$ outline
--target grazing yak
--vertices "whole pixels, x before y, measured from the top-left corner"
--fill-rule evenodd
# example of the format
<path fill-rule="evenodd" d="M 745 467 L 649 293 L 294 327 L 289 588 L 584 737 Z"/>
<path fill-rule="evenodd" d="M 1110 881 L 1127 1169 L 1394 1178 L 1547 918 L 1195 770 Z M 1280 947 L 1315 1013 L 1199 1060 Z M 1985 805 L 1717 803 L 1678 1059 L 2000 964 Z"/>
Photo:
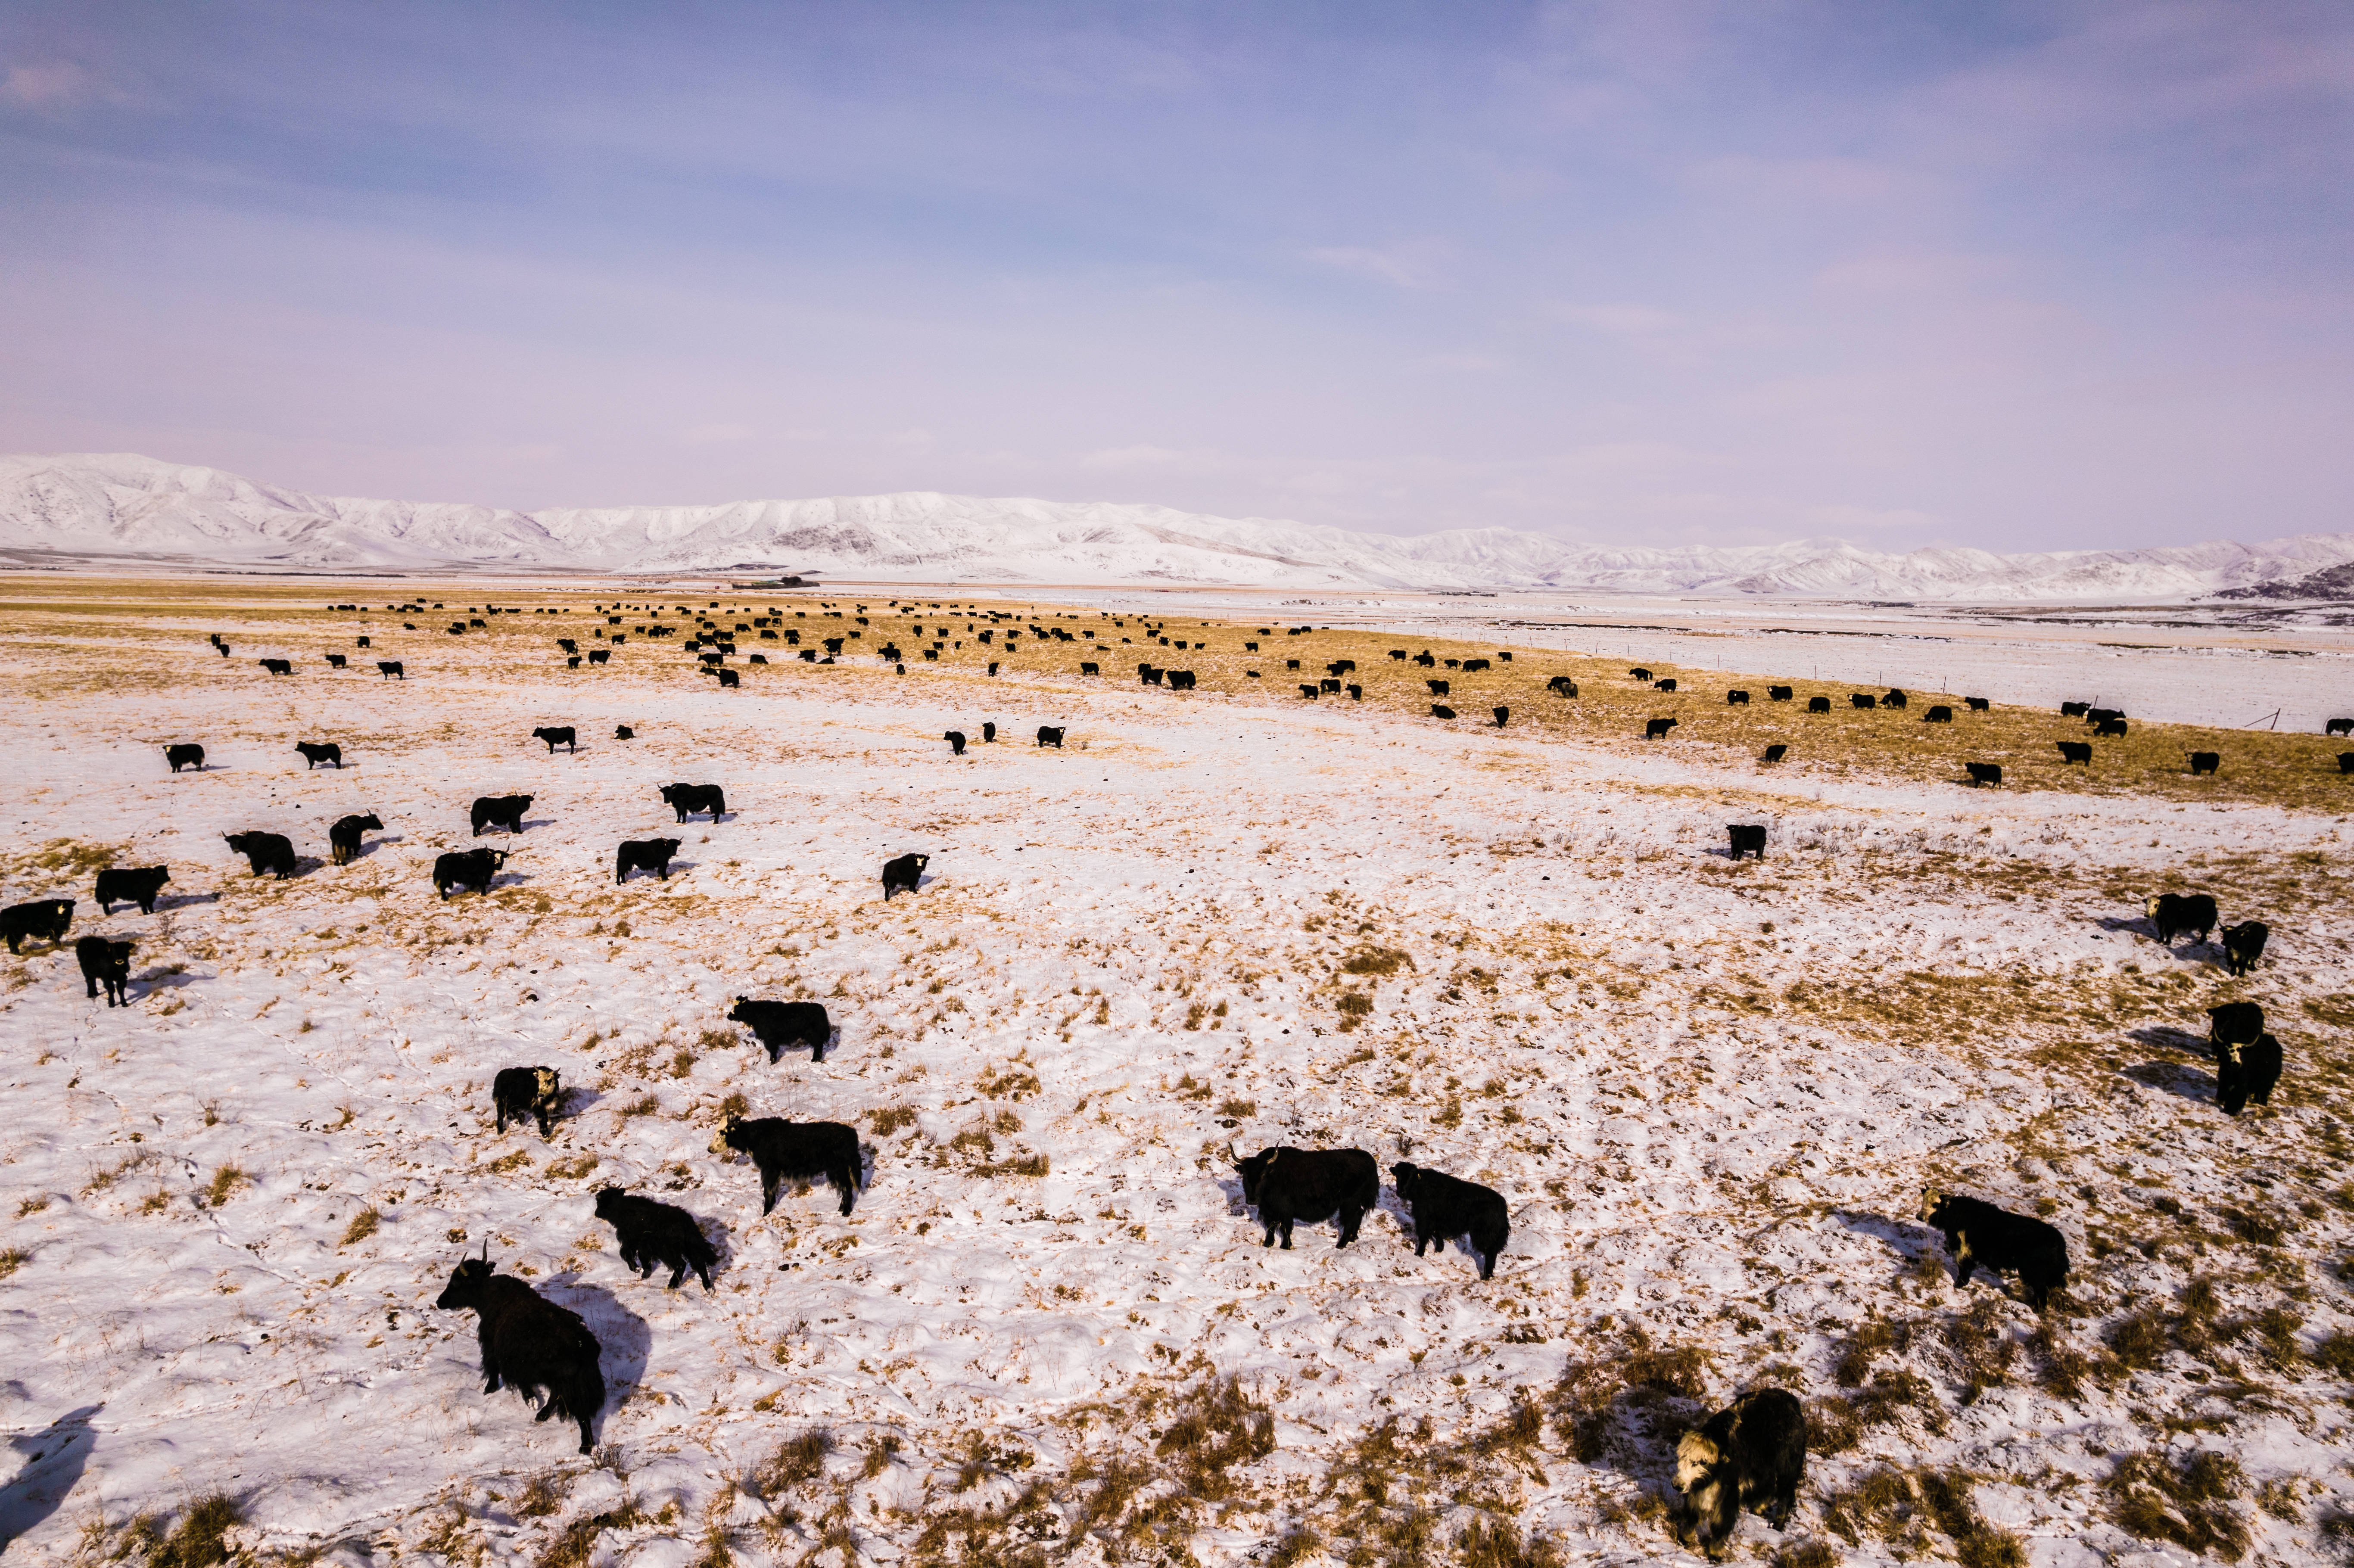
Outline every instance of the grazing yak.
<path fill-rule="evenodd" d="M 993 743 L 996 738 L 996 726 L 993 721 L 985 721 L 982 726 L 982 738 L 984 744 Z"/>
<path fill-rule="evenodd" d="M 1964 764 L 1972 788 L 1987 785 L 1999 786 L 2002 782 L 2003 771 L 2001 765 L 1977 761 L 1968 761 Z"/>
<path fill-rule="evenodd" d="M 2090 705 L 2085 702 L 2063 702 L 2060 707 L 2061 716 L 2084 717 L 2090 712 Z"/>
<path fill-rule="evenodd" d="M 1769 700 L 1775 702 L 1787 702 L 1794 698 L 1794 687 L 1787 685 L 1769 685 L 1768 690 Z"/>
<path fill-rule="evenodd" d="M 175 775 L 184 767 L 195 767 L 200 773 L 205 768 L 205 748 L 199 744 L 166 745 L 164 753 L 172 772 Z"/>
<path fill-rule="evenodd" d="M 340 670 L 347 666 L 347 656 L 340 653 L 329 653 L 324 656 L 325 662 L 333 668 Z"/>
<path fill-rule="evenodd" d="M 726 811 L 724 790 L 721 786 L 673 783 L 659 788 L 660 800 L 674 808 L 677 822 L 684 823 L 695 812 L 706 812 L 715 824 Z"/>
<path fill-rule="evenodd" d="M 1058 750 L 1062 748 L 1065 733 L 1064 727 L 1041 726 L 1036 732 L 1035 742 L 1037 747 L 1053 747 Z"/>
<path fill-rule="evenodd" d="M 721 688 L 737 688 L 740 684 L 740 675 L 738 672 L 724 669 L 719 669 L 713 672 Z"/>
<path fill-rule="evenodd" d="M 1906 708 L 1909 700 L 1906 693 L 1900 689 L 1891 689 L 1880 698 L 1881 706 L 1901 710 Z"/>
<path fill-rule="evenodd" d="M 886 862 L 883 869 L 884 901 L 887 903 L 894 893 L 899 891 L 913 892 L 918 889 L 922 874 L 928 863 L 928 854 L 908 853 Z"/>
<path fill-rule="evenodd" d="M 519 1122 L 534 1119 L 544 1140 L 551 1137 L 553 1125 L 559 1118 L 565 1097 L 558 1070 L 544 1066 L 501 1068 L 494 1075 L 493 1088 L 495 1130 L 503 1135 L 510 1120 Z"/>
<path fill-rule="evenodd" d="M 128 940 L 111 940 L 97 935 L 80 938 L 75 949 L 79 968 L 85 980 L 88 998 L 96 999 L 103 983 L 108 1006 L 127 1005 L 128 969 L 133 944 Z"/>
<path fill-rule="evenodd" d="M 576 729 L 568 726 L 545 726 L 536 728 L 532 732 L 533 737 L 544 740 L 550 755 L 558 744 L 564 744 L 569 751 L 577 751 Z"/>
<path fill-rule="evenodd" d="M 339 771 L 344 766 L 339 743 L 319 743 L 299 742 L 293 747 L 306 758 L 306 772 L 323 762 L 332 762 Z"/>
<path fill-rule="evenodd" d="M 1166 684 L 1173 691 L 1190 691 L 1197 688 L 1197 673 L 1190 670 L 1170 670 L 1165 673 Z"/>
<path fill-rule="evenodd" d="M 945 731 L 944 738 L 950 747 L 952 757 L 960 757 L 964 755 L 967 743 L 967 738 L 963 732 L 955 730 Z"/>
<path fill-rule="evenodd" d="M 403 662 L 378 662 L 376 666 L 382 677 L 386 679 L 397 679 L 405 681 L 405 666 Z"/>
<path fill-rule="evenodd" d="M 1360 1150 L 1309 1150 L 1280 1145 L 1235 1161 L 1246 1202 L 1257 1208 L 1265 1231 L 1264 1246 L 1272 1246 L 1279 1230 L 1284 1249 L 1291 1248 L 1295 1223 L 1315 1224 L 1338 1216 L 1337 1249 L 1356 1239 L 1363 1213 L 1378 1205 L 1380 1193 L 1379 1167 L 1373 1155 Z"/>
<path fill-rule="evenodd" d="M 1431 704 L 1430 708 L 1431 715 L 1441 720 L 1453 720 L 1457 715 L 1456 711 L 1450 706 L 1440 704 Z"/>
<path fill-rule="evenodd" d="M 1302 699 L 1316 700 L 1320 694 L 1320 688 L 1317 684 L 1302 683 L 1299 688 Z"/>
<path fill-rule="evenodd" d="M 2337 759 L 2341 775 L 2354 775 L 2354 752 L 2338 753 Z"/>
<path fill-rule="evenodd" d="M 1402 1161 L 1390 1167 L 1396 1189 L 1414 1220 L 1416 1257 L 1423 1257 L 1426 1246 L 1436 1242 L 1443 1257 L 1447 1241 L 1461 1237 L 1469 1239 L 1483 1280 L 1491 1278 L 1497 1260 L 1510 1235 L 1509 1212 L 1504 1198 L 1489 1187 Z"/>
<path fill-rule="evenodd" d="M 1750 702 L 1750 694 L 1748 691 L 1741 689 L 1729 689 L 1726 694 L 1726 702 L 1728 705 L 1748 705 Z"/>
<path fill-rule="evenodd" d="M 1362 701 L 1363 690 L 1362 684 L 1351 683 L 1346 688 L 1347 694 L 1352 701 Z"/>
<path fill-rule="evenodd" d="M 2088 742 L 2060 741 L 2055 743 L 2062 756 L 2063 765 L 2090 765 L 2094 749 Z"/>
<path fill-rule="evenodd" d="M 2219 1048 L 2216 1077 L 2218 1104 L 2227 1114 L 2237 1117 L 2250 1100 L 2265 1106 L 2281 1075 L 2285 1055 L 2275 1036 L 2264 1031 L 2244 1045 L 2226 1045 Z"/>
<path fill-rule="evenodd" d="M 1926 709 L 1923 716 L 1923 723 L 1952 723 L 1954 715 L 1951 706 L 1945 705 L 1935 705 Z"/>
<path fill-rule="evenodd" d="M 223 836 L 232 852 L 247 857 L 252 876 L 272 874 L 281 881 L 295 874 L 296 858 L 291 841 L 282 834 L 249 831 Z"/>
<path fill-rule="evenodd" d="M 1736 863 L 1746 853 L 1762 861 L 1766 847 L 1766 827 L 1763 824 L 1732 824 L 1728 826 L 1731 858 Z"/>
<path fill-rule="evenodd" d="M 634 738 L 634 732 L 631 726 L 625 725 L 618 725 L 614 733 L 614 738 L 618 740 L 629 740 Z"/>
<path fill-rule="evenodd" d="M 2158 941 L 2170 948 L 2178 935 L 2195 933 L 2202 944 L 2207 941 L 2210 932 L 2220 923 L 2217 904 L 2211 895 L 2163 894 L 2147 898 L 2144 912 L 2154 923 Z"/>
<path fill-rule="evenodd" d="M 1628 673 L 1630 678 L 1639 682 L 1650 682 L 1653 678 L 1653 673 L 1649 669 L 1642 667 L 1631 667 Z"/>
<path fill-rule="evenodd" d="M 580 1433 L 579 1453 L 592 1452 L 591 1424 L 605 1402 L 605 1387 L 599 1366 L 601 1346 L 578 1315 L 542 1298 L 520 1278 L 497 1275 L 486 1253 L 482 1258 L 461 1261 L 436 1302 L 437 1308 L 476 1311 L 486 1395 L 508 1385 L 527 1400 L 545 1397 L 535 1421 L 558 1416 L 578 1422 Z"/>
<path fill-rule="evenodd" d="M 773 1065 L 787 1048 L 807 1045 L 812 1048 L 812 1063 L 822 1063 L 832 1029 L 825 1008 L 818 1002 L 753 1000 L 738 996 L 726 1018 L 748 1026 L 767 1050 Z"/>
<path fill-rule="evenodd" d="M 798 1123 L 774 1118 L 748 1119 L 730 1114 L 709 1147 L 711 1152 L 724 1156 L 734 1151 L 750 1155 L 760 1175 L 764 1216 L 773 1210 L 783 1180 L 829 1180 L 841 1195 L 840 1214 L 850 1215 L 860 1186 L 863 1160 L 854 1128 L 834 1121 Z"/>
<path fill-rule="evenodd" d="M 508 853 L 481 847 L 471 851 L 445 853 L 437 856 L 432 872 L 433 884 L 440 899 L 446 901 L 452 887 L 471 888 L 478 893 L 486 894 L 492 883 L 509 857 Z"/>
<path fill-rule="evenodd" d="M 662 880 L 666 880 L 669 864 L 681 847 L 681 841 L 676 839 L 655 839 L 644 841 L 623 841 L 617 849 L 615 876 L 617 885 L 623 884 L 631 870 L 653 871 Z"/>
<path fill-rule="evenodd" d="M 2220 754 L 2212 751 L 2190 751 L 2189 755 L 2189 771 L 2193 776 L 2216 774 L 2220 767 Z"/>
<path fill-rule="evenodd" d="M 1850 694 L 1850 697 L 1851 709 L 1861 710 L 1872 710 L 1878 705 L 1877 699 L 1868 694 Z"/>
<path fill-rule="evenodd" d="M 384 824 L 375 813 L 346 815 L 337 820 L 329 830 L 332 863 L 336 865 L 347 864 L 360 853 L 364 832 L 383 831 Z"/>
<path fill-rule="evenodd" d="M 143 915 L 153 915 L 154 903 L 164 885 L 170 880 L 168 867 L 159 865 L 143 868 L 117 868 L 101 870 L 97 874 L 94 898 L 101 904 L 102 914 L 111 916 L 112 902 L 137 903 Z"/>
<path fill-rule="evenodd" d="M 589 650 L 586 656 L 588 664 L 594 667 L 607 664 L 610 657 L 610 651 L 604 649 Z"/>
<path fill-rule="evenodd" d="M 2015 1214 L 1978 1200 L 1946 1194 L 1933 1189 L 1925 1192 L 1920 1214 L 1925 1223 L 1943 1233 L 1946 1247 L 1956 1260 L 1956 1287 L 1966 1287 L 1973 1270 L 2018 1274 L 2031 1305 L 2040 1313 L 2044 1309 L 2051 1290 L 2064 1286 L 2069 1270 L 2064 1237 L 2056 1228 L 2039 1219 Z"/>
<path fill-rule="evenodd" d="M 2124 717 L 2111 717 L 2103 719 L 2096 724 L 2093 732 L 2095 737 L 2123 737 L 2128 734 L 2128 726 Z"/>
<path fill-rule="evenodd" d="M 1807 713 L 1827 715 L 1831 712 L 1831 703 L 1828 696 L 1818 695 L 1808 700 Z"/>
<path fill-rule="evenodd" d="M 1808 1431 L 1800 1400 L 1783 1389 L 1760 1389 L 1740 1394 L 1734 1404 L 1681 1436 L 1676 1449 L 1675 1486 L 1681 1496 L 1671 1520 L 1679 1542 L 1702 1551 L 1713 1561 L 1721 1560 L 1744 1508 L 1753 1508 L 1778 1531 L 1787 1529 L 1804 1473 Z"/>
<path fill-rule="evenodd" d="M 2225 968 L 2233 977 L 2243 976 L 2253 969 L 2263 955 L 2269 935 L 2269 927 L 2262 921 L 2251 920 L 2234 926 L 2224 927 L 2221 934 L 2225 952 Z"/>
<path fill-rule="evenodd" d="M 11 954 L 20 954 L 23 941 L 38 938 L 54 946 L 61 941 L 69 928 L 75 900 L 55 898 L 21 903 L 0 910 L 0 939 L 5 939 Z"/>
<path fill-rule="evenodd" d="M 1425 682 L 1431 696 L 1447 696 L 1451 694 L 1451 682 L 1445 679 L 1429 679 Z"/>
<path fill-rule="evenodd" d="M 292 661 L 282 659 L 263 659 L 258 662 L 261 667 L 273 675 L 291 675 L 292 672 Z"/>
<path fill-rule="evenodd" d="M 1971 712 L 1987 712 L 1990 710 L 1990 700 L 1983 697 L 1970 696 L 1964 699 L 1967 710 Z"/>
<path fill-rule="evenodd" d="M 1555 695 L 1565 698 L 1575 698 L 1579 694 L 1577 683 L 1571 677 L 1564 675 L 1555 675 L 1547 683 L 1547 689 Z"/>
<path fill-rule="evenodd" d="M 531 794 L 481 797 L 473 800 L 470 815 L 473 836 L 480 837 L 487 826 L 500 826 L 512 834 L 521 834 L 525 817 L 535 799 Z"/>
<path fill-rule="evenodd" d="M 1508 705 L 1500 705 L 1492 708 L 1491 712 L 1496 728 L 1507 727 L 1511 711 Z"/>
<path fill-rule="evenodd" d="M 645 1279 L 659 1263 L 672 1269 L 666 1288 L 678 1289 L 691 1270 L 700 1278 L 707 1296 L 712 1288 L 710 1267 L 718 1261 L 717 1253 L 692 1214 L 679 1207 L 624 1192 L 621 1188 L 609 1185 L 598 1191 L 595 1213 L 613 1227 L 623 1263 Z"/>
<path fill-rule="evenodd" d="M 1679 681 L 1675 678 L 1670 677 L 1661 679 L 1653 683 L 1655 690 L 1671 693 L 1679 690 Z"/>
<path fill-rule="evenodd" d="M 1786 743 L 1776 743 L 1766 747 L 1762 754 L 1761 760 L 1767 763 L 1778 763 L 1787 758 L 1788 747 Z"/>
<path fill-rule="evenodd" d="M 1652 717 L 1646 722 L 1645 739 L 1654 739 L 1666 736 L 1670 729 L 1680 722 L 1675 717 Z"/>
<path fill-rule="evenodd" d="M 2327 736 L 2334 736 L 2354 735 L 2354 718 L 2341 717 L 2327 720 L 2324 730 Z"/>

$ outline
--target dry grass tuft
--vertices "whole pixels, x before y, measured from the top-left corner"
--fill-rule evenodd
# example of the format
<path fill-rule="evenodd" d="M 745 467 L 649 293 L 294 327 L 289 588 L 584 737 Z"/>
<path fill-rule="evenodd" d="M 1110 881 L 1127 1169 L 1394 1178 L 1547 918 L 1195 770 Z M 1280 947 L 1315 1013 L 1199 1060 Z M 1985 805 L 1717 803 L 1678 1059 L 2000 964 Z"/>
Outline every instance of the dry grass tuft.
<path fill-rule="evenodd" d="M 375 1207 L 366 1207 L 355 1215 L 348 1224 L 339 1242 L 339 1247 L 352 1246 L 373 1236 L 377 1230 L 382 1216 Z"/>

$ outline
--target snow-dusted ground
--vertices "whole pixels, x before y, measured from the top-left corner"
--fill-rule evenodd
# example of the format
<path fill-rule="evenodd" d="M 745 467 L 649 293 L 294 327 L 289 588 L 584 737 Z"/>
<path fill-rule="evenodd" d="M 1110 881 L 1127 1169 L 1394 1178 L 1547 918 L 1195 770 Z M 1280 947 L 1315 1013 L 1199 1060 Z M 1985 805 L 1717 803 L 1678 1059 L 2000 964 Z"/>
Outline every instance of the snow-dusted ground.
<path fill-rule="evenodd" d="M 1744 1386 L 1778 1381 L 1861 1436 L 1816 1462 L 1792 1532 L 1860 1559 L 2017 1534 L 2037 1565 L 2183 1560 L 2179 1542 L 2312 1562 L 2346 1493 L 2347 1156 L 2345 820 L 2234 807 L 1795 777 L 1347 711 L 931 669 L 772 667 L 722 693 L 639 642 L 600 673 L 551 665 L 545 621 L 420 648 L 406 683 L 317 664 L 354 626 L 250 603 L 55 613 L 19 603 L 0 622 L 12 789 L 5 898 L 80 897 L 75 927 L 138 942 L 130 1010 L 86 1001 L 69 948 L 5 960 L 0 1412 L 23 1467 L 0 1498 L 10 1560 L 101 1555 L 215 1490 L 239 1498 L 250 1550 L 378 1561 L 914 1562 L 1479 1561 L 1479 1520 L 1543 1534 L 1570 1560 L 1671 1556 L 1653 1508 L 1677 1429 Z M 1363 1148 L 1490 1182 L 1510 1199 L 1514 1235 L 1492 1283 L 1459 1251 L 1416 1261 L 1392 1195 L 1345 1252 L 1324 1225 L 1266 1252 L 1224 1155 L 1278 1142 Z M 593 1463 L 511 1393 L 481 1394 L 472 1318 L 431 1308 L 456 1259 L 484 1245 L 597 1330 L 611 1392 Z M 1916 1208 L 1931 1182 L 2052 1214 L 2078 1265 L 2070 1305 L 2048 1321 L 1981 1282 L 1957 1294 Z M 757 1114 L 858 1124 L 872 1178 L 849 1218 L 823 1186 L 759 1214 L 755 1171 L 708 1149 L 730 1096 Z M 590 1203 L 608 1181 L 684 1203 L 722 1241 L 716 1294 L 630 1277 Z M 2263 1001 L 2292 1063 L 2272 1109 L 2225 1119 L 2186 1032 L 2236 996 Z M 2205 885 L 2275 931 L 2267 965 L 2247 981 L 2145 936 L 2137 900 L 2156 885 Z M 535 797 L 495 893 L 437 902 L 427 874 L 480 793 Z M 825 1063 L 767 1059 L 723 1014 L 735 995 L 822 998 L 842 1032 Z M 554 1140 L 489 1126 L 493 1071 L 552 1065 L 574 1093 Z M 88 903 L 91 865 L 170 865 L 154 916 Z M 1914 1510 L 1840 1540 L 1825 1510 L 1888 1468 Z M 220 833 L 283 831 L 311 860 L 285 885 L 252 880 Z M 684 839 L 670 880 L 610 881 L 617 840 Z M 679 827 L 653 792 L 673 779 L 724 784 L 731 814 Z M 2179 1479 L 2203 1450 L 2239 1467 L 2220 1501 L 2114 1478 Z M 387 824 L 351 866 L 323 864 L 327 823 L 368 810 Z M 882 903 L 879 863 L 907 850 L 932 856 L 922 891 Z M 1769 823 L 1767 861 L 1727 863 L 1727 822 Z M 353 766 L 305 773 L 292 742 L 337 738 Z M 251 668 L 265 641 L 307 657 L 290 681 Z M 208 768 L 172 777 L 157 748 L 195 739 Z M 580 752 L 547 755 L 530 729 L 576 724 Z M 1962 1512 L 1921 1501 L 1958 1470 Z M 2117 1326 L 2153 1307 L 2157 1350 Z M 771 1458 L 819 1429 L 833 1452 Z M 1204 1397 L 1230 1375 L 1250 1404 Z"/>
<path fill-rule="evenodd" d="M 1577 652 L 1627 662 L 1984 694 L 1996 701 L 2052 709 L 2063 700 L 2094 700 L 2147 720 L 2236 728 L 2256 726 L 2294 732 L 2318 732 L 2328 718 L 2354 715 L 2354 631 L 2330 627 L 2257 628 L 2147 624 L 2132 610 L 2052 612 L 2052 624 L 2034 624 L 2034 611 L 1749 602 L 1725 598 L 1585 597 L 1531 592 L 1474 596 L 1285 596 L 1213 590 L 1091 593 L 1071 588 L 1046 597 L 1155 614 L 1259 618 Z"/>

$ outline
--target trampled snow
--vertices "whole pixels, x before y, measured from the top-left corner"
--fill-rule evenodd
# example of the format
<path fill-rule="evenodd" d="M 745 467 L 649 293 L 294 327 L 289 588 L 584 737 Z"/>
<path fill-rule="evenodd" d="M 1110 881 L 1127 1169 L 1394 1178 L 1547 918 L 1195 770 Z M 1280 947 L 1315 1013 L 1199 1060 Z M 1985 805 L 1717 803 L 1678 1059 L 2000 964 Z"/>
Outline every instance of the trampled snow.
<path fill-rule="evenodd" d="M 268 486 L 229 473 L 123 454 L 0 457 L 0 549 L 28 559 L 55 555 L 323 569 L 427 568 L 463 564 L 600 572 L 778 570 L 857 581 L 1076 584 L 1235 584 L 1277 588 L 1585 588 L 1616 592 L 1972 601 L 2165 601 L 2306 576 L 2354 559 L 2354 533 L 2144 549 L 2001 556 L 1968 548 L 1875 553 L 1833 538 L 1736 548 L 1584 546 L 1497 527 L 1397 537 L 1264 519 L 1226 519 L 1144 504 L 979 498 L 926 492 L 711 505 L 553 508 L 526 513 L 472 505 L 323 497 Z"/>

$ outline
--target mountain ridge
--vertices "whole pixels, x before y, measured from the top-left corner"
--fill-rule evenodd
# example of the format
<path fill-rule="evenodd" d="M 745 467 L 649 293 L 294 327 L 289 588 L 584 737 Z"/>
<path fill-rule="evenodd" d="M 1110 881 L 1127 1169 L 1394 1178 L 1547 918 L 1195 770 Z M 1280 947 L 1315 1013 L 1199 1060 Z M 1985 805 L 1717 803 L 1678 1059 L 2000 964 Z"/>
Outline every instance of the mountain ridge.
<path fill-rule="evenodd" d="M 604 572 L 769 570 L 873 580 L 1228 585 L 1308 590 L 1546 588 L 1617 592 L 1954 601 L 2183 600 L 2227 592 L 2275 599 L 2300 581 L 2334 582 L 2354 557 L 2354 533 L 2120 550 L 2001 555 L 1964 546 L 1877 553 L 1833 537 L 1730 547 L 1577 545 L 1492 526 L 1397 537 L 1264 518 L 1225 518 L 1148 503 L 972 497 L 930 492 L 686 505 L 515 509 L 311 494 L 201 465 L 172 464 L 130 453 L 0 456 L 0 550 L 96 560 L 134 558 L 287 570 L 538 568 Z"/>

